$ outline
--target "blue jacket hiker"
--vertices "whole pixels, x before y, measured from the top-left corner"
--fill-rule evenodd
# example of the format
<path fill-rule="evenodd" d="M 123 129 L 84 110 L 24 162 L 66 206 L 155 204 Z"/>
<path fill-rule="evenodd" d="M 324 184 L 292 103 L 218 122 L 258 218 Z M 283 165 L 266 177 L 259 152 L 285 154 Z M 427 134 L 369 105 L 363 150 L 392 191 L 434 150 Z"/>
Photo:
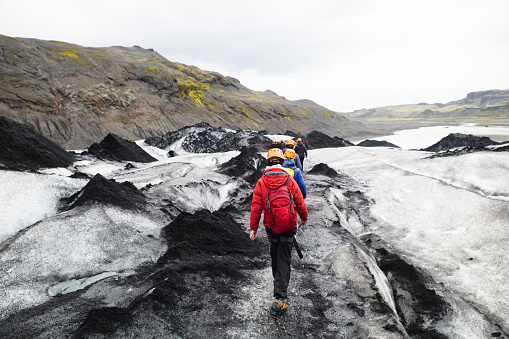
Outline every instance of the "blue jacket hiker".
<path fill-rule="evenodd" d="M 297 168 L 293 160 L 295 153 L 292 149 L 287 149 L 284 154 L 285 158 L 286 158 L 284 162 L 283 167 L 293 170 L 293 175 L 292 175 L 294 179 L 297 183 L 299 187 L 304 199 L 307 197 L 307 191 L 303 176 L 299 168 Z"/>
<path fill-rule="evenodd" d="M 284 148 L 282 149 L 283 153 L 290 148 L 292 151 L 295 145 L 295 141 L 294 141 L 290 139 L 286 141 L 286 148 Z M 299 157 L 296 153 L 293 159 L 293 161 L 296 167 L 302 171 L 302 165 Z"/>

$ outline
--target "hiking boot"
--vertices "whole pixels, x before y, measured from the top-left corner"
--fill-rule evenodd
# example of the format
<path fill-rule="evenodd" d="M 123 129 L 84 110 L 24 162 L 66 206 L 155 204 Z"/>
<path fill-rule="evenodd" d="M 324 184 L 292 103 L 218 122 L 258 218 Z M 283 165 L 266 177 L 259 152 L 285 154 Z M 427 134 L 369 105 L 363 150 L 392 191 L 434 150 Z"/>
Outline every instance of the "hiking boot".
<path fill-rule="evenodd" d="M 275 299 L 272 304 L 271 308 L 270 313 L 272 317 L 276 317 L 286 312 L 289 306 L 285 299 Z"/>

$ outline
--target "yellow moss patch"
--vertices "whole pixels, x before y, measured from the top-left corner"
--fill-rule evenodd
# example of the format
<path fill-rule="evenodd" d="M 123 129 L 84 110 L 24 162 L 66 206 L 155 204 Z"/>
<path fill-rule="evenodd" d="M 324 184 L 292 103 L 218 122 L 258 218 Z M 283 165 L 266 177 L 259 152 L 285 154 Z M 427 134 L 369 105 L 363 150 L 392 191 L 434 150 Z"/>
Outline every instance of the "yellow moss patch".
<path fill-rule="evenodd" d="M 203 107 L 205 107 L 201 100 L 204 94 L 203 93 L 204 90 L 210 90 L 211 87 L 209 83 L 201 83 L 193 81 L 193 79 L 188 76 L 185 80 L 178 77 L 176 79 L 178 83 L 181 90 L 176 96 L 183 99 L 187 95 L 195 101 L 195 102 Z"/>
<path fill-rule="evenodd" d="M 63 45 L 67 45 L 69 44 L 64 42 L 53 40 L 49 40 L 49 42 L 50 42 Z"/>
<path fill-rule="evenodd" d="M 191 90 L 187 92 L 190 98 L 191 97 L 195 102 L 203 107 L 205 107 L 201 101 L 201 97 L 203 97 L 203 92 L 200 90 Z"/>
<path fill-rule="evenodd" d="M 331 111 L 326 111 L 324 110 L 320 113 L 326 117 L 330 117 L 329 118 L 333 117 L 333 112 Z"/>
<path fill-rule="evenodd" d="M 249 113 L 248 114 L 248 109 L 244 107 L 240 108 L 242 109 L 243 114 L 247 116 L 249 119 L 253 119 L 252 115 L 251 117 Z"/>
<path fill-rule="evenodd" d="M 155 67 L 148 67 L 148 70 L 151 71 L 156 72 L 160 72 L 160 69 L 159 69 Z"/>
<path fill-rule="evenodd" d="M 64 51 L 62 52 L 57 52 L 58 54 L 71 57 L 74 58 L 79 58 L 79 56 L 75 53 L 72 51 Z"/>
<path fill-rule="evenodd" d="M 130 123 L 130 121 L 129 117 L 125 116 L 121 116 L 123 115 L 117 117 L 118 122 L 123 123 L 121 124 L 126 124 Z"/>
<path fill-rule="evenodd" d="M 285 119 L 290 120 L 288 121 L 292 121 L 290 117 L 286 116 L 285 115 Z"/>

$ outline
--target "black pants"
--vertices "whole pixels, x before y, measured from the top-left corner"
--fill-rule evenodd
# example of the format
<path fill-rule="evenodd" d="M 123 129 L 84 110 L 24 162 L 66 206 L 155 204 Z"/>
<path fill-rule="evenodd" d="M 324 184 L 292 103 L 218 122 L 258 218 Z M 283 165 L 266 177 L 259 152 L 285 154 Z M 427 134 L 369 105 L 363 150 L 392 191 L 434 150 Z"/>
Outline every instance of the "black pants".
<path fill-rule="evenodd" d="M 302 167 L 303 170 L 304 168 L 304 162 L 305 158 L 303 153 L 302 155 L 302 157 L 299 153 L 299 157 Z"/>
<path fill-rule="evenodd" d="M 276 234 L 266 227 L 266 229 L 268 238 L 270 242 L 270 251 L 272 262 L 272 273 L 274 280 L 274 290 L 273 297 L 287 299 L 287 289 L 290 281 L 291 259 L 291 255 L 293 247 L 293 240 L 294 232 L 285 234 Z"/>

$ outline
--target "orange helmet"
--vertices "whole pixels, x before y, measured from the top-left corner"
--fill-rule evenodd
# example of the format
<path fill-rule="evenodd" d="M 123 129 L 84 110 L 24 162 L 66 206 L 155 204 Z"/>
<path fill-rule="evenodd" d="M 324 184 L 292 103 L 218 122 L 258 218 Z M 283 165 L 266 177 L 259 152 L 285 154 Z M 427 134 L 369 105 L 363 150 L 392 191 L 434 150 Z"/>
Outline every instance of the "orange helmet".
<path fill-rule="evenodd" d="M 267 160 L 269 160 L 271 158 L 275 157 L 279 158 L 284 159 L 284 155 L 281 149 L 277 148 L 272 148 L 274 149 L 270 149 L 267 154 Z"/>
<path fill-rule="evenodd" d="M 284 153 L 284 157 L 290 159 L 294 159 L 295 157 L 296 152 L 292 149 L 287 149 Z"/>
<path fill-rule="evenodd" d="M 295 146 L 295 141 L 290 139 L 286 141 L 286 145 L 287 147 L 291 147 Z"/>

